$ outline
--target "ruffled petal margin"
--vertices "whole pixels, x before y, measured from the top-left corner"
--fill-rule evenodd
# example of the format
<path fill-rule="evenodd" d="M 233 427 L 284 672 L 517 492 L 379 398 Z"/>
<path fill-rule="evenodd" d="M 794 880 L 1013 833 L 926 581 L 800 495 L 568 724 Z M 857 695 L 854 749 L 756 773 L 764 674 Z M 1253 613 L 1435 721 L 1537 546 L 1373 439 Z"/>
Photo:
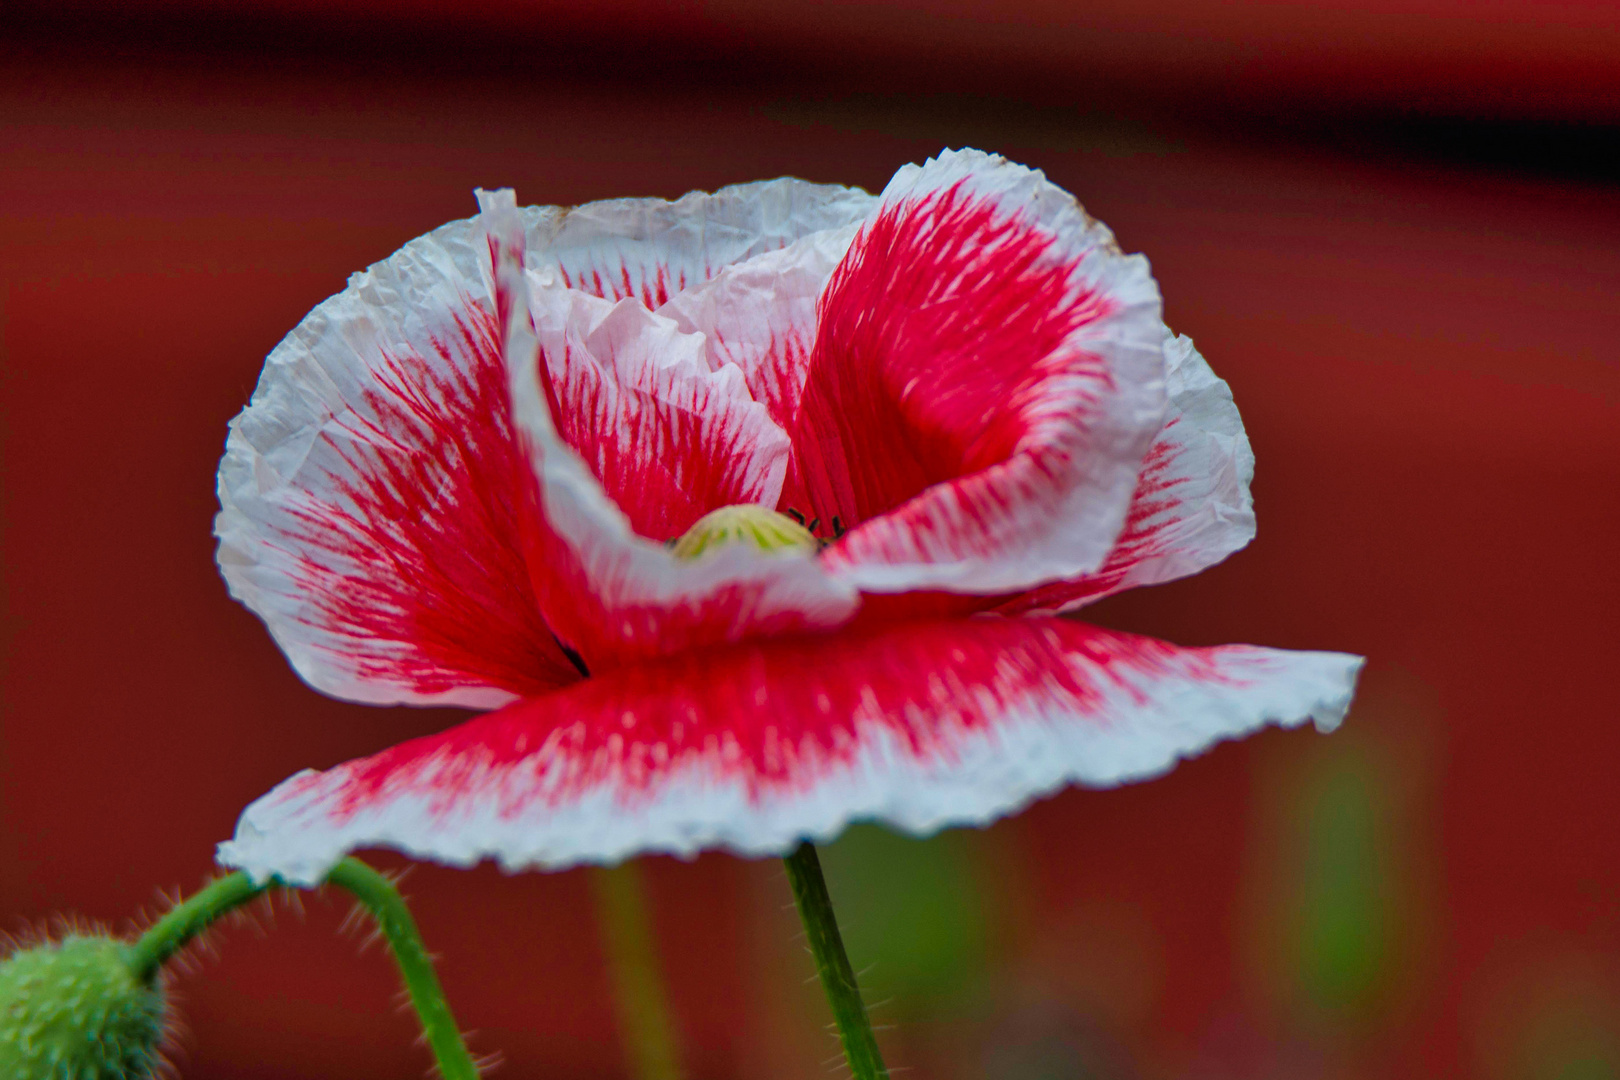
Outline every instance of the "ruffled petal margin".
<path fill-rule="evenodd" d="M 1361 658 L 1335 653 L 1282 651 L 1242 645 L 1190 649 L 1063 619 L 1038 617 L 955 619 L 819 637 L 757 642 L 627 667 L 321 773 L 306 770 L 246 809 L 234 837 L 218 849 L 221 864 L 310 884 L 351 849 L 381 846 L 459 866 L 492 857 L 507 869 L 613 862 L 641 851 L 688 855 L 716 846 L 749 856 L 784 853 L 802 839 L 830 839 L 853 820 L 876 820 L 921 835 L 949 825 L 986 823 L 1066 785 L 1109 786 L 1162 774 L 1182 758 L 1267 724 L 1336 726 L 1349 706 Z"/>
<path fill-rule="evenodd" d="M 489 709 L 579 677 L 551 634 L 537 604 L 520 540 L 520 494 L 532 481 L 512 427 L 497 327 L 472 222 L 459 221 L 412 241 L 394 255 L 352 278 L 347 289 L 318 306 L 271 352 L 250 405 L 233 420 L 218 478 L 218 562 L 232 594 L 262 618 L 298 673 L 312 686 L 336 697 L 368 703 L 448 704 Z"/>
<path fill-rule="evenodd" d="M 712 278 L 727 266 L 786 246 L 814 233 L 845 227 L 865 219 L 877 199 L 861 189 L 786 178 L 729 186 L 711 193 L 693 192 L 672 201 L 650 198 L 604 200 L 572 208 L 528 207 L 521 209 L 528 236 L 528 268 L 557 273 L 563 285 L 612 301 L 634 299 L 654 310 L 682 291 Z"/>
<path fill-rule="evenodd" d="M 1165 349 L 1168 369 L 1169 404 L 1165 425 L 1147 453 L 1122 534 L 1102 567 L 1094 574 L 1047 584 L 1006 602 L 995 609 L 1008 615 L 1040 611 L 1070 611 L 1124 589 L 1161 583 L 1198 573 L 1244 547 L 1254 538 L 1256 523 L 1250 491 L 1255 459 L 1228 385 L 1216 376 L 1188 339 L 1166 332 Z"/>

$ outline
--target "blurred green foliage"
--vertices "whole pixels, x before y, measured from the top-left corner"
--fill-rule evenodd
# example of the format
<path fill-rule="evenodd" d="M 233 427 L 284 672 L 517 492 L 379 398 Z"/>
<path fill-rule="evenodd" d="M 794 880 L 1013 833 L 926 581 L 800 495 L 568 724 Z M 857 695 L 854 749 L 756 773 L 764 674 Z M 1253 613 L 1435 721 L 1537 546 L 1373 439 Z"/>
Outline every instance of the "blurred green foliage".
<path fill-rule="evenodd" d="M 1305 785 L 1300 805 L 1301 847 L 1294 893 L 1291 931 L 1295 981 L 1311 1006 L 1325 1014 L 1349 1020 L 1361 1019 L 1377 1008 L 1393 956 L 1398 883 L 1392 871 L 1392 796 L 1381 776 L 1376 757 L 1353 745 L 1319 764 Z"/>
<path fill-rule="evenodd" d="M 984 867 L 978 864 L 973 846 L 982 834 L 965 830 L 948 830 L 924 840 L 902 836 L 876 825 L 857 825 L 820 852 L 849 955 L 870 1001 L 893 999 L 888 1008 L 905 1017 L 947 1012 L 964 1005 L 966 998 L 983 994 L 991 912 L 982 885 Z"/>

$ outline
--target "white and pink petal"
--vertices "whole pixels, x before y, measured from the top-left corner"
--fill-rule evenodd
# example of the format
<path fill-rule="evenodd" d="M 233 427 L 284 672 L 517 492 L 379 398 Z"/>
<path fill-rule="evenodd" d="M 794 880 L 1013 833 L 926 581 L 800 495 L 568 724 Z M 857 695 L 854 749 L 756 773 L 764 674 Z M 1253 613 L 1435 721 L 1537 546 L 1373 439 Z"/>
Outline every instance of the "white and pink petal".
<path fill-rule="evenodd" d="M 786 246 L 819 231 L 842 228 L 865 218 L 876 199 L 858 188 L 818 184 L 788 177 L 774 180 L 730 186 L 711 193 L 693 192 L 673 201 L 651 198 L 605 200 L 571 208 L 531 207 L 522 209 L 529 243 L 528 268 L 556 272 L 563 284 L 610 300 L 634 299 L 653 310 L 683 290 L 707 281 L 726 266 Z"/>
<path fill-rule="evenodd" d="M 868 592 L 934 589 L 983 594 L 1024 588 L 1097 570 L 1119 536 L 1144 454 L 1162 423 L 1165 393 L 1159 293 L 1144 259 L 1120 254 L 1109 231 L 1040 173 L 976 151 L 961 151 L 900 170 L 833 273 L 819 301 L 817 331 L 789 432 L 794 447 L 782 504 L 849 533 L 824 556 L 835 572 Z"/>
<path fill-rule="evenodd" d="M 827 574 L 813 555 L 728 546 L 691 561 L 677 558 L 666 546 L 702 515 L 727 504 L 775 504 L 786 463 L 787 437 L 752 396 L 739 368 L 706 363 L 705 340 L 631 299 L 614 303 L 548 283 L 546 274 L 522 271 L 521 231 L 509 191 L 484 196 L 496 276 L 513 416 L 535 478 L 525 541 L 533 586 L 550 625 L 593 673 L 640 659 L 758 636 L 838 627 L 859 607 L 859 592 Z"/>
<path fill-rule="evenodd" d="M 512 432 L 497 329 L 479 256 L 485 245 L 464 220 L 414 240 L 388 259 L 353 277 L 346 290 L 317 307 L 271 352 L 250 405 L 233 421 L 219 473 L 218 562 L 232 593 L 263 619 L 299 674 L 319 690 L 354 701 L 492 707 L 578 678 L 539 613 L 519 538 L 518 503 L 529 469 Z"/>
<path fill-rule="evenodd" d="M 529 308 L 545 369 L 523 385 L 542 390 L 557 437 L 580 457 L 639 535 L 663 541 L 678 537 L 702 515 L 718 507 L 740 503 L 774 504 L 780 492 L 790 450 L 786 434 L 773 422 L 765 406 L 754 400 L 739 369 L 727 366 L 712 371 L 705 357 L 706 340 L 630 299 L 613 303 L 573 289 L 531 288 Z"/>
<path fill-rule="evenodd" d="M 1123 532 L 1103 566 L 1094 574 L 1047 584 L 1009 601 L 997 609 L 1010 614 L 1038 611 L 1068 611 L 1124 589 L 1167 582 L 1202 571 L 1246 546 L 1256 534 L 1251 489 L 1255 459 L 1228 385 L 1214 374 L 1190 340 L 1165 330 L 1169 405 L 1164 426 L 1147 453 Z"/>
<path fill-rule="evenodd" d="M 804 839 L 828 840 L 853 820 L 877 820 L 914 833 L 994 820 L 1066 785 L 1109 786 L 1154 776 L 1217 742 L 1270 724 L 1335 726 L 1348 707 L 1361 659 L 1337 653 L 1291 652 L 1246 646 L 1189 649 L 1062 619 L 980 617 L 740 645 L 621 669 L 327 771 L 300 773 L 248 808 L 219 857 L 223 864 L 300 883 L 314 882 L 347 851 L 378 845 L 461 866 L 491 857 L 509 869 L 613 862 L 643 851 L 681 854 L 719 847 L 747 855 L 782 854 Z"/>
<path fill-rule="evenodd" d="M 825 286 L 857 235 L 858 224 L 817 232 L 781 249 L 761 254 L 722 269 L 710 281 L 686 290 L 658 309 L 686 332 L 705 336 L 707 363 L 713 368 L 734 367 L 742 372 L 752 397 L 766 406 L 772 419 L 785 431 L 794 428 L 800 397 L 808 375 L 818 322 L 818 308 Z"/>

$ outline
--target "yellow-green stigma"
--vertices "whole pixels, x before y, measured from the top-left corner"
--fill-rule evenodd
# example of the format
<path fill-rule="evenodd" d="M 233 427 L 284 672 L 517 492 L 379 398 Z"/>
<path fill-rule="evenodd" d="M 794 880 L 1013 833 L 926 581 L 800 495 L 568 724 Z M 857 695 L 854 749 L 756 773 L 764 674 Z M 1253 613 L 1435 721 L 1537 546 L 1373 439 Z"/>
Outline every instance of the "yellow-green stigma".
<path fill-rule="evenodd" d="M 760 505 L 738 504 L 723 507 L 704 515 L 671 545 L 673 553 L 680 558 L 694 558 L 708 551 L 733 543 L 747 543 L 762 551 L 773 552 L 803 551 L 813 553 L 819 549 L 819 541 L 809 530 L 790 517 Z"/>

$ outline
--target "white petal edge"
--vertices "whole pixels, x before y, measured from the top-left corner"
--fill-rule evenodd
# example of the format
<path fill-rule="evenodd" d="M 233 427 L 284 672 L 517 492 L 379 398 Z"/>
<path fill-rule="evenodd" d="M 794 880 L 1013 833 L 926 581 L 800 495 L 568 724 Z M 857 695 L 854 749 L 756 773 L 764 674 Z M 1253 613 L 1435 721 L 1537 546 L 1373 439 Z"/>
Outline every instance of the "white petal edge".
<path fill-rule="evenodd" d="M 1213 566 L 1250 543 L 1257 532 L 1251 490 L 1256 460 L 1228 384 L 1216 376 L 1189 338 L 1164 330 L 1170 400 L 1166 425 L 1150 450 L 1138 497 L 1150 504 L 1169 497 L 1175 504 L 1149 513 L 1139 521 L 1129 520 L 1116 548 L 1095 577 L 1072 582 L 1057 582 L 1012 601 L 999 610 L 1012 613 L 1072 611 L 1125 589 L 1163 583 L 1191 575 Z M 1153 465 L 1154 454 L 1162 450 L 1170 455 L 1161 470 Z"/>
<path fill-rule="evenodd" d="M 1186 430 L 1162 432 L 1181 448 L 1169 475 L 1179 483 L 1175 493 L 1193 512 L 1181 514 L 1159 534 L 1164 554 L 1141 561 L 1121 588 L 1160 583 L 1198 573 L 1248 545 L 1257 533 L 1251 490 L 1255 466 L 1254 455 L 1229 385 L 1215 374 L 1190 338 L 1164 330 L 1170 410 Z"/>
<path fill-rule="evenodd" d="M 610 299 L 649 298 L 657 293 L 656 283 L 647 280 L 647 272 L 662 265 L 674 276 L 667 289 L 668 297 L 706 281 L 726 266 L 788 245 L 812 233 L 840 228 L 864 219 L 877 199 L 863 189 L 785 178 L 723 187 L 712 193 L 692 192 L 672 201 L 654 198 L 629 198 L 598 201 L 571 208 L 533 207 L 523 209 L 529 247 L 525 261 L 529 269 L 560 271 L 566 285 L 593 291 L 593 274 Z"/>
<path fill-rule="evenodd" d="M 330 487 L 324 474 L 349 470 L 321 437 L 330 431 L 351 442 L 341 428 L 345 417 L 368 416 L 363 397 L 375 384 L 385 349 L 406 347 L 437 363 L 428 341 L 435 335 L 454 336 L 450 316 L 462 308 L 464 299 L 488 295 L 469 220 L 453 222 L 410 242 L 392 256 L 351 277 L 346 289 L 318 306 L 270 353 L 250 404 L 232 421 L 216 484 L 221 507 L 213 528 L 219 543 L 216 559 L 232 596 L 260 617 L 299 675 L 315 689 L 345 700 L 376 704 L 402 703 L 492 708 L 511 700 L 514 695 L 497 687 L 467 686 L 428 696 L 391 681 L 364 677 L 339 659 L 357 648 L 353 638 L 329 632 L 298 580 L 295 550 L 289 547 L 290 511 L 307 490 Z M 375 656 L 404 652 L 408 647 L 382 642 L 366 642 Z"/>
<path fill-rule="evenodd" d="M 649 800 L 626 806 L 615 786 L 606 783 L 566 803 L 514 814 L 496 812 L 502 776 L 491 772 L 488 804 L 459 808 L 451 828 L 430 795 L 400 790 L 335 825 L 324 814 L 320 797 L 292 791 L 319 775 L 306 770 L 245 809 L 233 839 L 218 846 L 218 862 L 263 880 L 274 875 L 295 885 L 316 883 L 347 851 L 382 846 L 450 865 L 469 866 L 489 857 L 510 871 L 613 863 L 643 852 L 689 857 L 714 848 L 749 857 L 785 854 L 803 840 L 828 841 L 856 821 L 878 821 L 920 837 L 951 826 L 984 825 L 1069 785 L 1105 788 L 1156 777 L 1223 740 L 1238 738 L 1268 725 L 1293 728 L 1311 720 L 1323 733 L 1335 729 L 1349 708 L 1362 657 L 1228 645 L 1221 667 L 1231 686 L 1193 677 L 1116 685 L 1105 706 L 1130 722 L 1104 726 L 1056 700 L 1033 702 L 1003 714 L 992 729 L 964 735 L 953 744 L 952 760 L 923 763 L 902 749 L 887 728 L 869 727 L 852 762 L 806 791 L 751 801 L 744 787 L 705 762 L 686 767 Z"/>

